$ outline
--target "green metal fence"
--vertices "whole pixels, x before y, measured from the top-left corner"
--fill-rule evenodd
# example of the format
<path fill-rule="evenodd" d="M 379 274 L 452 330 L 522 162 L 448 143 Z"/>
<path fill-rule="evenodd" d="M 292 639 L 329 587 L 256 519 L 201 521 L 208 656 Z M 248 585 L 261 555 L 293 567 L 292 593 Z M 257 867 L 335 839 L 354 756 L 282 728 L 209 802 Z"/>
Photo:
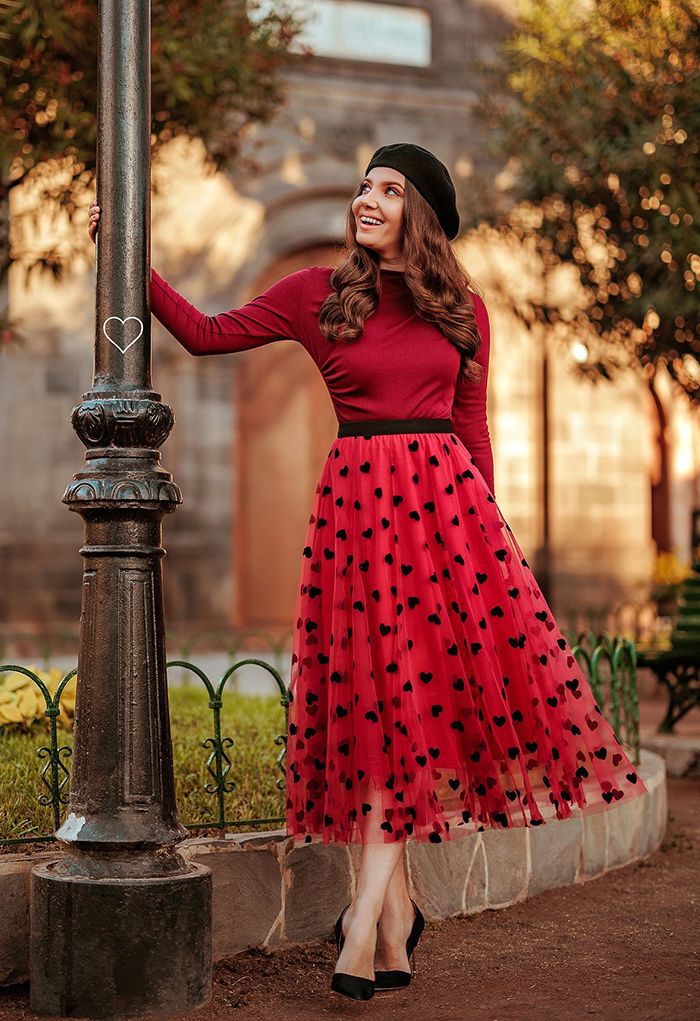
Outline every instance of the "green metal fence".
<path fill-rule="evenodd" d="M 180 668 L 185 675 L 200 681 L 209 696 L 208 707 L 211 711 L 211 734 L 201 741 L 201 747 L 208 751 L 206 769 L 211 779 L 203 787 L 212 797 L 212 811 L 209 818 L 184 824 L 191 831 L 213 829 L 223 832 L 284 823 L 284 816 L 227 819 L 227 795 L 236 787 L 231 778 L 233 764 L 228 752 L 233 746 L 233 739 L 222 734 L 222 712 L 226 692 L 235 685 L 235 672 L 248 665 L 255 665 L 268 672 L 274 679 L 280 695 L 280 705 L 284 712 L 284 726 L 271 742 L 279 748 L 275 762 L 281 774 L 276 781 L 277 789 L 284 789 L 285 783 L 289 691 L 279 671 L 262 658 L 246 658 L 233 663 L 215 684 L 198 665 L 183 659 L 168 660 L 167 668 Z M 627 744 L 633 762 L 638 765 L 640 752 L 638 699 L 636 679 L 636 648 L 634 642 L 624 637 L 586 631 L 577 634 L 564 630 L 564 634 L 590 685 L 597 702 L 619 741 Z M 64 676 L 53 695 L 36 673 L 21 665 L 0 664 L 0 677 L 8 673 L 18 673 L 30 678 L 39 689 L 45 701 L 45 717 L 49 723 L 48 742 L 37 749 L 37 756 L 44 763 L 38 777 L 41 789 L 37 802 L 46 806 L 55 831 L 61 825 L 63 808 L 68 804 L 67 786 L 70 774 L 66 764 L 72 753 L 70 746 L 60 744 L 57 719 L 60 714 L 60 700 L 66 686 L 77 671 L 76 667 Z M 5 837 L 0 832 L 0 846 L 52 841 L 56 838 L 50 833 L 25 837 Z"/>

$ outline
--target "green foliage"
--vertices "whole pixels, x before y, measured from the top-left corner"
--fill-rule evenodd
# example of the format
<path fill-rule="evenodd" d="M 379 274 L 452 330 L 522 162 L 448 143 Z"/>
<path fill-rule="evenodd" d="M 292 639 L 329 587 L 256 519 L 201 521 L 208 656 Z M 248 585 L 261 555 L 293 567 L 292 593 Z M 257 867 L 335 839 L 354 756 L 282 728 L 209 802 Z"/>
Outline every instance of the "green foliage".
<path fill-rule="evenodd" d="M 225 750 L 233 764 L 226 780 L 236 782 L 236 788 L 226 795 L 227 819 L 277 817 L 284 815 L 284 792 L 275 786 L 283 774 L 275 761 L 280 749 L 273 741 L 276 736 L 285 732 L 284 711 L 275 697 L 246 697 L 231 691 L 225 693 L 222 714 L 222 735 L 234 739 L 234 746 Z M 201 742 L 213 734 L 213 715 L 208 706 L 208 696 L 203 687 L 192 685 L 170 688 L 169 694 L 178 813 L 184 824 L 216 818 L 216 797 L 203 789 L 213 781 L 205 766 L 211 748 L 203 748 Z M 49 742 L 46 722 L 36 722 L 29 731 L 11 727 L 0 728 L 0 839 L 50 833 L 53 829 L 51 809 L 38 804 L 38 795 L 46 792 L 39 779 L 44 760 L 38 759 L 37 748 Z M 72 747 L 72 731 L 60 730 L 58 743 Z M 63 760 L 71 768 L 71 757 Z"/>
<path fill-rule="evenodd" d="M 504 42 L 497 63 L 483 69 L 487 84 L 480 109 L 491 135 L 490 149 L 506 156 L 513 178 L 507 210 L 491 208 L 492 219 L 506 232 L 536 249 L 548 274 L 563 266 L 574 267 L 583 289 L 577 324 L 589 330 L 592 372 L 611 378 L 617 369 L 631 364 L 650 380 L 658 363 L 666 364 L 673 377 L 694 400 L 700 401 L 698 286 L 700 279 L 700 3 L 696 0 L 608 0 L 573 5 L 566 0 L 527 0 L 520 9 L 517 31 Z M 533 310 L 540 320 L 557 323 L 560 313 L 545 293 Z"/>
<path fill-rule="evenodd" d="M 84 217 L 85 193 L 94 180 L 96 153 L 97 57 L 97 0 L 0 0 L 0 204 L 5 204 L 10 189 L 25 181 L 40 187 L 39 212 L 63 210 L 71 219 L 77 213 Z M 202 139 L 211 166 L 218 169 L 240 163 L 240 144 L 252 124 L 270 120 L 285 97 L 279 71 L 297 56 L 289 52 L 289 45 L 303 26 L 278 5 L 263 17 L 254 16 L 258 4 L 215 0 L 152 0 L 152 154 L 172 138 L 183 135 Z M 29 269 L 40 266 L 60 278 L 71 254 L 54 249 L 32 253 L 17 251 L 11 254 L 5 249 L 0 255 L 0 281 L 12 260 L 21 257 Z"/>

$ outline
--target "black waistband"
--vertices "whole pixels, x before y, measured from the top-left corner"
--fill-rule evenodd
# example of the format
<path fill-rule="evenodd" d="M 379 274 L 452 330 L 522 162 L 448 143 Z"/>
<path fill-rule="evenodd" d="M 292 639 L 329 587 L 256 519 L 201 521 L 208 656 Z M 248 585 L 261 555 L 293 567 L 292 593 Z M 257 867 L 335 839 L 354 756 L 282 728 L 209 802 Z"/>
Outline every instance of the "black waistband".
<path fill-rule="evenodd" d="M 394 419 L 355 421 L 339 423 L 338 438 L 348 436 L 412 432 L 453 432 L 452 420 L 448 418 L 410 418 L 406 419 Z"/>

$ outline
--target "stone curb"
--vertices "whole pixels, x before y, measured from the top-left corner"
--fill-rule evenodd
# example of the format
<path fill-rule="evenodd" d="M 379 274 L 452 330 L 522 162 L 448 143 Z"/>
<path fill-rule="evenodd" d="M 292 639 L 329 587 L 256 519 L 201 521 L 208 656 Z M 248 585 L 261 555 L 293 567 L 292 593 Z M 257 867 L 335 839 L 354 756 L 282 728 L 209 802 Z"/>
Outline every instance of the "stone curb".
<path fill-rule="evenodd" d="M 638 770 L 649 793 L 601 812 L 541 826 L 486 831 L 439 844 L 411 842 L 406 846 L 410 891 L 428 920 L 506 907 L 552 887 L 584 882 L 649 855 L 660 846 L 667 824 L 666 764 L 664 758 L 644 748 Z M 353 894 L 361 850 L 359 845 L 294 844 L 281 830 L 216 838 L 188 838 L 179 848 L 188 859 L 207 865 L 212 870 L 214 886 L 213 931 L 214 961 L 254 946 L 274 947 L 286 941 L 301 942 L 329 938 L 337 915 Z M 0 856 L 0 901 L 4 909 L 0 927 L 0 986 L 28 981 L 30 869 L 38 862 L 55 858 L 55 851 Z"/>
<path fill-rule="evenodd" d="M 677 777 L 700 778 L 700 738 L 696 737 L 684 738 L 674 734 L 642 733 L 640 740 L 641 748 L 660 756 L 666 761 L 666 771 L 668 776 Z"/>

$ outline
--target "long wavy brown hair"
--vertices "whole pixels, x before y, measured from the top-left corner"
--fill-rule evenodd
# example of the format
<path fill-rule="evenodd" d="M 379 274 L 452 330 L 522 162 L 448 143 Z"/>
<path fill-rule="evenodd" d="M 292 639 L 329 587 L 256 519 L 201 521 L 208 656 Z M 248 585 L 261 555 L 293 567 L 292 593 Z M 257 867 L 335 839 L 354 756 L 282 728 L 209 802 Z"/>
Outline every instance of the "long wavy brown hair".
<path fill-rule="evenodd" d="M 460 369 L 469 381 L 481 379 L 482 366 L 474 360 L 481 340 L 469 289 L 480 294 L 480 289 L 458 261 L 433 209 L 414 186 L 406 178 L 403 217 L 402 255 L 405 263 L 404 279 L 411 293 L 416 313 L 436 326 L 462 353 Z M 330 277 L 332 290 L 323 303 L 319 313 L 319 329 L 329 341 L 355 341 L 362 335 L 366 319 L 378 306 L 381 288 L 379 256 L 356 241 L 356 220 L 352 210 L 352 202 L 360 191 L 360 184 L 348 207 L 344 242 L 340 246 L 340 260 Z"/>

